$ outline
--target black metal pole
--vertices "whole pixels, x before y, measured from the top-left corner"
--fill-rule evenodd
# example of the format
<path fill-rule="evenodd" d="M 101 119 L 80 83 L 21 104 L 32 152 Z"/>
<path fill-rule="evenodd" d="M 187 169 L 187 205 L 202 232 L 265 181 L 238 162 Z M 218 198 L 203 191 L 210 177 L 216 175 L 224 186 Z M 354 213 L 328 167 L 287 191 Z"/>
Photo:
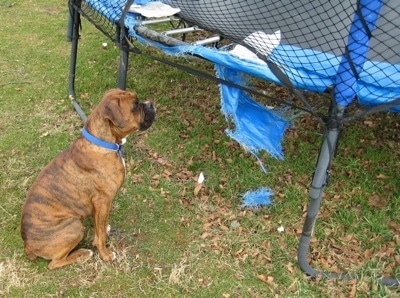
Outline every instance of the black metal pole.
<path fill-rule="evenodd" d="M 71 41 L 71 54 L 70 58 L 69 81 L 69 98 L 73 104 L 74 108 L 84 123 L 88 117 L 86 115 L 76 100 L 75 83 L 76 64 L 77 60 L 78 43 L 79 37 L 80 15 L 78 11 L 75 6 L 80 7 L 81 2 L 80 0 L 76 0 L 74 4 L 71 2 L 75 0 L 71 0 L 69 3 L 69 12 L 67 34 L 67 41 Z"/>
<path fill-rule="evenodd" d="M 311 238 L 313 233 L 317 215 L 321 204 L 324 189 L 328 182 L 329 177 L 330 165 L 335 153 L 339 138 L 340 128 L 338 125 L 330 125 L 333 127 L 328 127 L 323 139 L 319 154 L 315 171 L 310 188 L 309 194 L 310 200 L 303 228 L 298 250 L 298 262 L 301 269 L 308 275 L 314 277 L 321 275 L 330 278 L 351 278 L 350 276 L 342 274 L 329 273 L 317 270 L 310 266 L 307 259 L 307 255 L 309 250 Z M 330 117 L 332 119 L 343 116 L 343 109 L 338 110 L 332 109 Z M 337 111 L 337 115 L 334 115 L 335 111 Z"/>
<path fill-rule="evenodd" d="M 117 85 L 119 89 L 125 90 L 126 88 L 127 72 L 128 68 L 129 54 L 129 46 L 126 40 L 126 39 L 128 35 L 126 31 L 127 29 L 123 27 L 117 25 L 117 40 L 119 40 L 120 46 L 120 55 L 118 71 L 118 80 Z M 126 30 L 123 33 L 122 30 Z"/>
<path fill-rule="evenodd" d="M 297 255 L 299 266 L 303 272 L 312 277 L 322 276 L 327 278 L 348 279 L 354 279 L 357 277 L 347 274 L 341 274 L 323 271 L 314 269 L 309 263 L 307 259 L 307 256 L 309 252 L 310 244 L 314 229 L 318 212 L 320 207 L 325 186 L 327 185 L 329 178 L 330 166 L 338 145 L 339 136 L 341 129 L 341 121 L 343 118 L 345 108 L 342 106 L 337 106 L 331 110 L 330 119 L 328 120 L 326 132 L 323 139 L 318 158 L 316 168 L 309 191 L 310 202 L 308 207 L 306 216 L 298 249 L 298 255 Z M 399 279 L 388 277 L 379 280 L 382 285 L 389 286 L 399 286 Z"/>

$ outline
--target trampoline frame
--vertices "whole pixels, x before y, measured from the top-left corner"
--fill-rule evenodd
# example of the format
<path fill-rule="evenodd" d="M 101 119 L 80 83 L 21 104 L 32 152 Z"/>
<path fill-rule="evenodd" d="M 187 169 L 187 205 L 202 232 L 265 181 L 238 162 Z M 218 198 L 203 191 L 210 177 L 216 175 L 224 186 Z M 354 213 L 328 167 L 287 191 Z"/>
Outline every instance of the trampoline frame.
<path fill-rule="evenodd" d="M 307 275 L 311 277 L 316 277 L 320 276 L 331 279 L 357 279 L 357 277 L 346 273 L 341 274 L 319 270 L 312 267 L 308 260 L 308 255 L 318 213 L 320 208 L 325 187 L 328 185 L 329 180 L 331 163 L 337 151 L 339 138 L 343 125 L 344 115 L 346 107 L 335 104 L 332 99 L 329 116 L 324 123 L 325 129 L 311 184 L 309 190 L 309 202 L 297 252 L 298 263 L 301 270 Z M 69 92 L 69 96 L 74 108 L 84 123 L 87 117 L 77 101 L 75 88 L 76 68 L 78 49 L 79 34 L 81 22 L 81 16 L 84 17 L 109 38 L 120 48 L 120 57 L 119 61 L 117 87 L 121 89 L 126 89 L 126 84 L 129 56 L 130 52 L 137 52 L 136 48 L 132 47 L 126 36 L 128 36 L 127 30 L 123 25 L 124 13 L 119 24 L 114 24 L 115 28 L 115 32 L 114 36 L 111 35 L 84 13 L 81 8 L 82 0 L 69 0 L 69 9 L 70 11 L 68 23 L 67 41 L 71 42 L 71 49 L 68 88 Z M 400 286 L 400 278 L 390 277 L 384 277 L 377 279 L 381 284 L 387 286 Z M 400 104 L 400 100 L 394 100 L 391 105 L 386 105 L 380 109 L 374 109 L 371 113 L 378 112 Z M 128 0 L 126 6 L 129 7 L 133 0 Z M 222 80 L 216 79 L 220 83 L 224 83 Z"/>

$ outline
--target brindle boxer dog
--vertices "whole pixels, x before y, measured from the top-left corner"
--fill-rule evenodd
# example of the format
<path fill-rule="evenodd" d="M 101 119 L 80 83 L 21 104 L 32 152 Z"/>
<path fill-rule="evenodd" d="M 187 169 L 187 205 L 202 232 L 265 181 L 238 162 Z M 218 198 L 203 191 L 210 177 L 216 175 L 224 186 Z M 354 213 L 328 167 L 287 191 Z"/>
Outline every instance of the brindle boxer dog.
<path fill-rule="evenodd" d="M 144 130 L 150 127 L 155 117 L 155 110 L 150 102 L 139 103 L 136 94 L 121 90 L 114 89 L 107 92 L 100 103 L 93 111 L 86 121 L 82 135 L 65 151 L 60 154 L 41 171 L 28 193 L 22 212 L 21 231 L 27 257 L 31 260 L 41 257 L 50 260 L 49 269 L 59 268 L 75 262 L 82 262 L 88 260 L 94 253 L 88 249 L 74 249 L 84 237 L 84 227 L 81 220 L 93 215 L 95 232 L 93 245 L 97 247 L 99 254 L 104 261 L 110 261 L 116 258 L 115 253 L 106 247 L 106 239 L 109 214 L 112 201 L 123 182 L 125 174 L 125 167 L 120 147 L 125 137 L 137 130 Z"/>

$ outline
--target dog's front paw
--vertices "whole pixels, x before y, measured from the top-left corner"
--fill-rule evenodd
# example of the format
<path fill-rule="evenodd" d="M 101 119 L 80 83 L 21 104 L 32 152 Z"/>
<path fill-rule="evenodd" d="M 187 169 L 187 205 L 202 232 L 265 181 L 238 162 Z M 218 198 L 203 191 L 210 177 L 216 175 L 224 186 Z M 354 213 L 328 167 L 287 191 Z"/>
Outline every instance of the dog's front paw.
<path fill-rule="evenodd" d="M 110 250 L 107 249 L 102 252 L 100 252 L 100 256 L 102 260 L 108 262 L 112 261 L 116 259 L 116 253 Z"/>

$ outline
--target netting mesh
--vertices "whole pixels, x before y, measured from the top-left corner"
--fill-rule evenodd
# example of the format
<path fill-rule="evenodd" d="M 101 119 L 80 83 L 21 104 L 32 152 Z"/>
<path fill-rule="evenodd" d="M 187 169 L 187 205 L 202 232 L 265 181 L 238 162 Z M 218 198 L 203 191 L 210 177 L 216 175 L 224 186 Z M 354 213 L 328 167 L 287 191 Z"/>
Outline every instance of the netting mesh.
<path fill-rule="evenodd" d="M 313 74 L 320 79 L 326 78 L 335 86 L 336 98 L 339 104 L 348 105 L 357 95 L 362 98 L 367 96 L 366 104 L 372 105 L 390 101 L 399 97 L 398 91 L 400 75 L 400 54 L 400 2 L 395 0 L 384 1 L 374 0 L 318 0 L 291 0 L 273 1 L 251 0 L 168 0 L 169 5 L 182 9 L 180 15 L 185 19 L 206 29 L 223 35 L 276 63 L 291 80 L 313 85 Z M 397 90 L 393 93 L 386 92 L 390 89 Z M 370 101 L 370 97 L 375 98 L 378 102 Z M 304 77 L 303 69 L 307 70 Z"/>
<path fill-rule="evenodd" d="M 352 0 L 286 0 L 278 1 L 244 0 L 164 0 L 164 2 L 181 9 L 180 16 L 193 23 L 213 32 L 217 32 L 241 44 L 244 39 L 256 31 L 260 31 L 271 34 L 279 30 L 281 31 L 281 43 L 317 50 L 323 52 L 330 52 L 336 55 L 343 55 L 348 41 L 349 31 L 355 15 L 360 6 L 360 2 L 364 2 L 367 8 L 371 3 L 376 3 L 364 12 L 365 22 L 374 9 L 380 7 L 379 16 L 376 22 L 376 30 L 371 31 L 371 48 L 368 54 L 368 58 L 380 61 L 386 61 L 392 63 L 400 63 L 400 57 L 395 49 L 400 49 L 400 2 L 396 0 L 383 1 L 377 0 L 360 1 Z M 263 42 L 259 40 L 258 48 L 268 47 L 268 39 Z"/>
<path fill-rule="evenodd" d="M 115 42 L 118 42 L 119 38 L 116 31 L 116 23 L 110 19 L 110 12 L 114 9 L 110 5 L 110 1 L 95 1 L 96 5 L 91 4 L 86 1 L 78 0 L 69 0 L 70 4 L 83 16 L 89 21 L 106 36 Z M 121 0 L 118 10 L 118 18 L 120 17 L 123 4 L 127 1 Z"/>
<path fill-rule="evenodd" d="M 339 13 L 353 7 L 349 1 L 308 1 L 304 0 L 296 1 L 259 1 L 255 0 L 245 1 L 234 0 L 226 1 L 201 0 L 194 1 L 170 0 L 171 5 L 179 7 L 182 11 L 180 15 L 187 20 L 211 31 L 217 32 L 239 43 L 254 32 L 261 31 L 267 34 L 272 34 L 277 31 L 281 30 L 281 42 L 302 47 L 318 49 L 322 51 L 339 52 L 344 45 L 352 15 Z M 258 48 L 268 47 L 267 38 L 264 43 L 259 39 Z"/>

